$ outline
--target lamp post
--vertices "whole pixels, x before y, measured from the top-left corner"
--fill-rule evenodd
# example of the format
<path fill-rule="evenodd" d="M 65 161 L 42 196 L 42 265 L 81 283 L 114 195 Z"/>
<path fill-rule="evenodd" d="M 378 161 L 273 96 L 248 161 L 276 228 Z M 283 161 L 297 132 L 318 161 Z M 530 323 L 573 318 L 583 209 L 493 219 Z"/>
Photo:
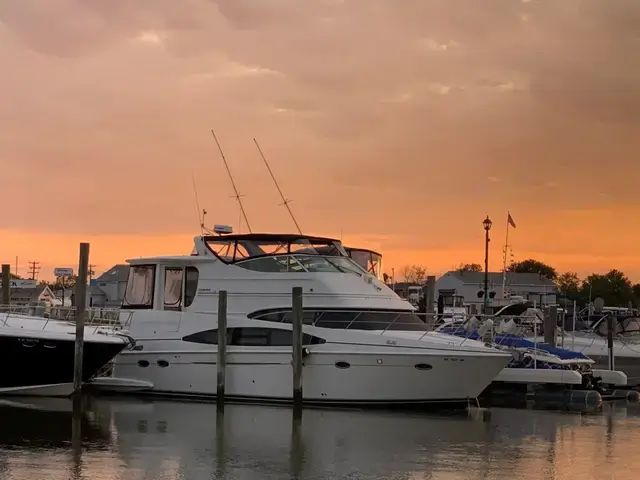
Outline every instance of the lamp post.
<path fill-rule="evenodd" d="M 483 298 L 484 304 L 484 312 L 486 315 L 488 308 L 488 267 L 489 245 L 490 240 L 489 236 L 489 232 L 492 226 L 492 222 L 488 216 L 486 218 L 483 222 L 483 226 L 485 230 L 485 260 L 484 283 L 484 294 Z"/>

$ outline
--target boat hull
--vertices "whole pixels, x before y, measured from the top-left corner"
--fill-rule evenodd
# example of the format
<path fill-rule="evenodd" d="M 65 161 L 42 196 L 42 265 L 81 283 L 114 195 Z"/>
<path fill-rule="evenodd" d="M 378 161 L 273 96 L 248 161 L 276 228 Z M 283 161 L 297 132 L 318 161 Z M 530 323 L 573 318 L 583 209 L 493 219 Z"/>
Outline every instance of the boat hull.
<path fill-rule="evenodd" d="M 433 354 L 425 354 L 415 350 L 401 349 L 392 353 L 383 349 L 370 352 L 313 352 L 304 359 L 303 378 L 303 398 L 306 403 L 325 404 L 389 405 L 458 402 L 476 398 L 502 369 L 509 360 L 502 355 L 471 356 L 455 351 Z M 142 380 L 154 385 L 145 392 L 172 395 L 197 396 L 215 396 L 217 389 L 216 350 L 195 352 L 147 352 L 127 351 L 118 356 L 113 373 L 114 377 Z M 290 349 L 257 352 L 231 351 L 227 352 L 226 385 L 225 395 L 227 399 L 282 402 L 292 402 L 293 380 Z"/>
<path fill-rule="evenodd" d="M 592 368 L 601 369 L 609 369 L 608 348 L 608 344 L 606 339 L 599 337 L 576 335 L 574 339 L 568 334 L 564 340 L 564 348 L 587 356 L 595 362 Z M 627 385 L 632 386 L 640 386 L 640 344 L 614 339 L 614 350 L 615 370 L 624 372 L 627 377 Z M 538 337 L 538 341 L 542 340 Z"/>
<path fill-rule="evenodd" d="M 66 396 L 72 392 L 75 351 L 74 337 L 70 335 L 69 339 L 51 338 L 33 335 L 25 331 L 23 336 L 0 335 L 0 364 L 6 366 L 0 376 L 0 395 Z M 83 372 L 83 381 L 89 380 L 106 364 L 125 348 L 125 342 L 102 342 L 88 341 L 84 343 Z"/>
<path fill-rule="evenodd" d="M 640 357 L 621 357 L 615 357 L 615 370 L 624 372 L 627 377 L 627 385 L 632 386 L 640 386 Z M 594 368 L 601 369 L 609 369 L 609 361 L 608 356 L 594 355 L 589 357 L 595 361 Z"/>

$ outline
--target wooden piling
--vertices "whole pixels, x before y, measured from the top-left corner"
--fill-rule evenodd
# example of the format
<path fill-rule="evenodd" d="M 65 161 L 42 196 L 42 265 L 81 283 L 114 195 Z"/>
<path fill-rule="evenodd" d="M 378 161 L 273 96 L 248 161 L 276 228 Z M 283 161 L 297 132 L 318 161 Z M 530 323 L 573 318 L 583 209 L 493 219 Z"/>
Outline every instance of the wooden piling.
<path fill-rule="evenodd" d="M 10 303 L 10 264 L 2 264 L 2 304 L 8 306 Z"/>
<path fill-rule="evenodd" d="M 293 338 L 292 344 L 293 376 L 293 399 L 294 407 L 298 407 L 302 406 L 303 396 L 302 371 L 302 353 L 303 333 L 302 329 L 303 321 L 303 292 L 301 287 L 293 287 L 292 292 L 292 316 Z"/>
<path fill-rule="evenodd" d="M 227 291 L 221 290 L 218 295 L 218 314 L 217 355 L 217 404 L 224 404 L 225 390 L 226 366 L 227 328 Z"/>
<path fill-rule="evenodd" d="M 608 366 L 611 371 L 615 370 L 615 363 L 614 344 L 613 340 L 614 334 L 614 324 L 612 314 L 607 314 L 607 332 L 608 354 Z"/>
<path fill-rule="evenodd" d="M 425 309 L 426 317 L 425 321 L 429 327 L 433 327 L 436 323 L 435 312 L 435 303 L 436 299 L 435 294 L 436 276 L 427 276 L 427 280 L 425 285 L 423 289 L 423 293 L 425 298 Z"/>
<path fill-rule="evenodd" d="M 544 343 L 556 348 L 557 338 L 557 318 L 558 318 L 556 305 L 549 306 L 545 316 L 544 317 Z"/>
<path fill-rule="evenodd" d="M 80 243 L 79 264 L 77 281 L 75 286 L 76 308 L 76 313 L 75 318 L 76 324 L 75 351 L 73 385 L 75 394 L 81 393 L 83 376 L 83 357 L 85 317 L 86 313 L 85 309 L 86 305 L 88 269 L 89 261 L 89 243 Z"/>

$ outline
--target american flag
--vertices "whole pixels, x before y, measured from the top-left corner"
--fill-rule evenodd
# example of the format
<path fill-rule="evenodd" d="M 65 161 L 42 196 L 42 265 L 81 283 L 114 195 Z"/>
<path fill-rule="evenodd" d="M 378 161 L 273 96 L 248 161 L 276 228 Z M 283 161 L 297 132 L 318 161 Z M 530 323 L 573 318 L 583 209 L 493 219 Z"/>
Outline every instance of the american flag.
<path fill-rule="evenodd" d="M 508 224 L 509 224 L 514 228 L 516 228 L 516 225 L 512 217 L 508 211 Z"/>

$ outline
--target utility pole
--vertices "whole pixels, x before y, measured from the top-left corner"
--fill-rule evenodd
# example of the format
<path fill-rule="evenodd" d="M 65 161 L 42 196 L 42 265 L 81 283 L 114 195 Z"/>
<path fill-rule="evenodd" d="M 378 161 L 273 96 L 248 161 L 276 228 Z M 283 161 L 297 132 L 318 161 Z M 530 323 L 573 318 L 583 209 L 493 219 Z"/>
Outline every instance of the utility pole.
<path fill-rule="evenodd" d="M 88 273 L 89 283 L 90 283 L 93 277 L 93 275 L 95 275 L 94 267 L 96 267 L 96 265 L 91 264 L 89 265 L 88 266 Z"/>
<path fill-rule="evenodd" d="M 36 280 L 38 274 L 40 270 L 40 262 L 36 261 L 31 261 L 33 262 L 29 262 L 29 270 L 31 273 L 31 280 Z"/>

